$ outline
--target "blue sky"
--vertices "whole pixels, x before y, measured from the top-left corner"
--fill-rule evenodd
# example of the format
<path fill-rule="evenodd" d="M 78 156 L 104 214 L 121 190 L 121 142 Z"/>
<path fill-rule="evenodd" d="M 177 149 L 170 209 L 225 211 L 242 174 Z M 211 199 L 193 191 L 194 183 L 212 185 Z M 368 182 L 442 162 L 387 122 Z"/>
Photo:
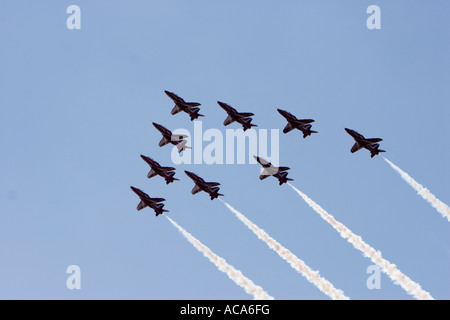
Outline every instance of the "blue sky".
<path fill-rule="evenodd" d="M 147 179 L 148 166 L 138 155 L 143 154 L 171 167 L 171 147 L 157 147 L 161 137 L 151 123 L 158 122 L 170 129 L 181 128 L 194 131 L 187 114 L 170 115 L 173 104 L 163 90 L 173 91 L 188 100 L 200 102 L 203 128 L 227 129 L 222 124 L 226 116 L 216 101 L 225 101 L 239 110 L 253 112 L 258 129 L 280 129 L 280 165 L 289 166 L 293 184 L 362 238 L 437 299 L 450 299 L 450 225 L 439 213 L 420 197 L 379 156 L 372 159 L 366 149 L 351 155 L 352 138 L 343 130 L 347 126 L 369 137 L 381 137 L 385 156 L 434 193 L 443 202 L 450 203 L 449 151 L 448 147 L 450 86 L 448 1 L 399 1 L 320 1 L 249 1 L 243 2 L 179 1 L 1 1 L 0 6 L 0 169 L 0 299 L 248 299 L 252 298 L 194 249 L 162 215 L 156 218 L 151 210 L 136 211 L 138 199 L 128 186 L 139 187 L 152 196 L 165 198 L 169 216 L 276 299 L 329 299 L 259 240 L 219 201 L 211 201 L 205 193 L 191 195 L 193 183 L 182 171 L 194 171 L 207 180 L 220 182 L 223 198 L 352 299 L 409 299 L 413 298 L 382 273 L 380 290 L 367 289 L 367 268 L 373 263 L 344 240 L 287 185 L 280 187 L 275 179 L 258 180 L 259 165 L 179 165 L 175 176 L 181 180 L 167 186 L 161 178 Z M 275 109 L 285 109 L 302 118 L 315 118 L 313 129 L 320 132 L 304 139 L 298 131 L 282 134 L 286 122 Z M 81 9 L 81 30 L 66 29 L 66 7 L 76 3 Z M 76 264 L 81 268 L 81 290 L 66 289 L 66 267 Z M 368 30 L 366 8 L 374 3 L 381 8 L 381 30 Z"/>

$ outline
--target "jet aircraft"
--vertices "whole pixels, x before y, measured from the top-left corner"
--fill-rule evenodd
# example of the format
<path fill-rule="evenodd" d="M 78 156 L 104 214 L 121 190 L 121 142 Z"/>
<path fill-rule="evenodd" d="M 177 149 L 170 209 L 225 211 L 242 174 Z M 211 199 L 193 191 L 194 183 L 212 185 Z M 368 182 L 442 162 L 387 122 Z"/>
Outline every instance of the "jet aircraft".
<path fill-rule="evenodd" d="M 187 171 L 185 171 L 186 175 L 192 179 L 195 183 L 195 185 L 191 192 L 194 194 L 199 193 L 197 192 L 203 191 L 209 194 L 212 200 L 219 197 L 219 196 L 223 196 L 223 194 L 218 193 L 220 183 L 214 182 L 204 182 L 206 181 L 194 173 Z"/>
<path fill-rule="evenodd" d="M 176 146 L 178 150 L 179 154 L 180 153 L 186 149 L 191 148 L 191 147 L 186 146 L 187 141 L 183 139 L 188 137 L 189 136 L 182 135 L 178 135 L 172 134 L 172 132 L 166 128 L 159 124 L 153 122 L 154 127 L 159 130 L 163 137 L 159 143 L 160 147 L 164 146 L 170 143 Z"/>
<path fill-rule="evenodd" d="M 139 197 L 141 201 L 139 203 L 137 207 L 138 212 L 139 211 L 146 207 L 150 207 L 154 210 L 156 214 L 154 215 L 158 216 L 158 215 L 163 213 L 164 212 L 168 212 L 168 210 L 163 209 L 164 205 L 162 202 L 166 200 L 162 198 L 152 198 L 147 194 L 141 190 L 132 186 L 130 186 L 130 187 L 134 193 L 135 192 Z"/>
<path fill-rule="evenodd" d="M 316 120 L 310 119 L 297 119 L 297 117 L 286 111 L 281 109 L 277 109 L 277 111 L 289 122 L 283 130 L 283 133 L 287 133 L 293 129 L 297 129 L 303 132 L 303 138 L 305 138 L 313 133 L 317 133 L 317 131 L 315 131 L 311 130 L 312 125 L 310 123 L 314 122 Z"/>
<path fill-rule="evenodd" d="M 226 111 L 228 115 L 223 124 L 226 126 L 236 121 L 236 122 L 240 123 L 243 127 L 244 132 L 245 131 L 250 128 L 258 125 L 252 124 L 251 124 L 253 113 L 245 112 L 240 113 L 235 109 L 229 105 L 225 103 L 218 101 L 218 104 Z"/>
<path fill-rule="evenodd" d="M 182 111 L 183 111 L 189 114 L 190 116 L 191 122 L 199 117 L 205 116 L 203 115 L 198 113 L 200 109 L 201 108 L 197 108 L 202 104 L 195 102 L 187 102 L 182 98 L 173 93 L 166 90 L 164 91 L 168 97 L 172 99 L 175 104 L 171 112 L 172 115 L 174 115 Z"/>
<path fill-rule="evenodd" d="M 175 168 L 171 167 L 164 167 L 154 160 L 146 156 L 142 155 L 140 155 L 141 157 L 151 168 L 147 176 L 149 179 L 157 175 L 158 175 L 164 178 L 167 184 L 180 179 L 174 178 L 175 172 Z"/>
<path fill-rule="evenodd" d="M 293 181 L 293 179 L 289 178 L 287 178 L 288 172 L 285 172 L 291 169 L 288 167 L 276 167 L 271 164 L 271 163 L 260 157 L 256 156 L 253 156 L 256 160 L 264 169 L 262 173 L 259 178 L 262 180 L 266 179 L 268 177 L 273 176 L 279 180 L 279 183 L 280 187 L 283 183 L 287 183 L 289 181 Z"/>
<path fill-rule="evenodd" d="M 376 142 L 379 142 L 383 140 L 380 138 L 366 138 L 361 134 L 351 129 L 345 128 L 345 131 L 353 137 L 356 142 L 355 143 L 352 147 L 350 151 L 353 153 L 361 149 L 361 148 L 365 148 L 371 152 L 371 158 L 372 158 L 376 155 L 377 155 L 381 152 L 387 152 L 384 150 L 379 149 L 379 144 Z"/>

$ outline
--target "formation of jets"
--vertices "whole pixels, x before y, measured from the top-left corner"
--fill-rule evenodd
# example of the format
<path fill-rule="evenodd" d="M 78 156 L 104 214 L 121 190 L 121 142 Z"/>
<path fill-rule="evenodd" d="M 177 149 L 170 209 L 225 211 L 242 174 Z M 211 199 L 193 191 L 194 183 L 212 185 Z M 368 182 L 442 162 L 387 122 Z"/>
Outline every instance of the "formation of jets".
<path fill-rule="evenodd" d="M 300 130 L 303 134 L 303 139 L 318 131 L 311 130 L 314 119 L 299 119 L 288 111 L 280 109 L 276 109 L 288 122 L 283 131 L 285 134 L 295 129 Z M 191 121 L 204 116 L 199 113 L 201 104 L 197 102 L 188 102 L 174 93 L 164 90 L 165 94 L 176 104 L 170 112 L 174 115 L 183 111 L 189 115 Z M 217 101 L 220 107 L 226 111 L 227 115 L 223 125 L 227 126 L 235 121 L 241 125 L 245 131 L 257 125 L 251 123 L 253 119 L 254 113 L 248 112 L 239 112 L 234 108 L 223 102 Z M 366 138 L 361 134 L 351 129 L 345 128 L 345 131 L 352 136 L 355 142 L 350 151 L 353 153 L 363 148 L 369 150 L 372 158 L 385 150 L 379 149 L 381 138 Z M 261 181 L 271 176 L 278 180 L 280 186 L 285 183 L 294 179 L 287 178 L 289 167 L 276 167 L 266 160 L 258 156 L 254 156 L 255 160 L 263 167 L 263 171 L 259 177 Z M 220 183 L 216 182 L 207 182 L 193 172 L 185 171 L 186 175 L 194 181 L 195 185 L 191 192 L 192 194 L 196 194 L 202 191 L 208 194 L 212 200 L 224 195 L 219 192 Z M 161 133 L 162 137 L 159 143 L 160 148 L 170 143 L 177 147 L 179 153 L 191 147 L 186 146 L 188 136 L 184 135 L 176 135 L 162 125 L 153 122 L 154 127 Z M 175 168 L 162 166 L 154 160 L 142 154 L 141 158 L 150 166 L 150 170 L 147 175 L 149 179 L 157 175 L 161 176 L 166 182 L 166 184 L 173 183 L 178 178 L 174 178 L 175 172 Z M 163 209 L 165 199 L 161 198 L 152 198 L 142 190 L 131 186 L 132 191 L 137 194 L 140 200 L 136 210 L 141 210 L 147 207 L 152 208 L 155 212 L 157 216 L 169 210 Z"/>

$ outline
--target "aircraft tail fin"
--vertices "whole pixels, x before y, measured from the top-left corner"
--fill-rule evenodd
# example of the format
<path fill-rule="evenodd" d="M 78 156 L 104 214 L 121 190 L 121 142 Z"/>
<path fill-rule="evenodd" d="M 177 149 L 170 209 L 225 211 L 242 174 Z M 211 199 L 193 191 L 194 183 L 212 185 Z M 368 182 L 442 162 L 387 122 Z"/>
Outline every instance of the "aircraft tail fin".
<path fill-rule="evenodd" d="M 169 171 L 168 176 L 166 179 L 166 184 L 168 184 L 176 180 L 178 181 L 179 179 L 173 177 L 175 174 L 175 172 L 170 172 Z"/>
<path fill-rule="evenodd" d="M 319 133 L 316 131 L 311 130 L 303 134 L 303 138 L 307 138 L 306 137 L 311 135 L 313 133 Z"/>
<path fill-rule="evenodd" d="M 251 129 L 251 127 L 257 127 L 257 125 L 251 124 L 249 125 L 244 125 L 244 129 L 243 130 L 245 131 L 249 129 Z"/>
<path fill-rule="evenodd" d="M 155 212 L 155 216 L 157 216 L 164 213 L 165 212 L 170 212 L 167 210 L 163 209 L 159 209 Z"/>
<path fill-rule="evenodd" d="M 210 194 L 211 200 L 215 200 L 214 199 L 219 197 L 220 196 L 224 196 L 224 195 L 217 192 L 221 189 L 219 187 L 215 186 L 216 187 L 211 187 L 211 191 L 212 191 Z"/>
<path fill-rule="evenodd" d="M 178 150 L 178 153 L 180 153 L 185 150 L 187 149 L 191 149 L 191 147 L 187 146 L 186 145 L 187 141 L 185 140 L 181 140 L 183 141 L 179 142 L 176 146 Z"/>
<path fill-rule="evenodd" d="M 252 118 L 244 118 L 243 121 L 243 127 L 244 129 L 242 130 L 247 131 L 245 130 L 252 128 L 250 127 L 255 127 L 258 125 L 252 124 L 251 125 Z"/>
<path fill-rule="evenodd" d="M 386 152 L 385 150 L 377 149 L 373 151 L 371 151 L 371 158 L 372 158 L 376 155 L 377 155 L 381 152 Z"/>
<path fill-rule="evenodd" d="M 289 178 L 283 178 L 285 179 L 280 179 L 279 182 L 280 187 L 283 183 L 287 183 L 289 181 L 293 181 L 293 179 Z"/>
<path fill-rule="evenodd" d="M 289 181 L 293 181 L 293 179 L 289 178 L 287 178 L 288 173 L 284 171 L 285 172 L 281 172 L 278 177 L 280 187 L 283 183 L 287 183 Z"/>
<path fill-rule="evenodd" d="M 220 196 L 224 196 L 224 195 L 219 193 L 215 193 L 210 195 L 211 196 L 211 200 L 215 200 L 214 199 L 219 197 Z"/>
<path fill-rule="evenodd" d="M 313 133 L 317 133 L 317 131 L 310 130 L 312 126 L 311 124 L 308 124 L 304 126 L 304 130 L 302 130 L 303 132 L 303 138 L 305 138 Z"/>
<path fill-rule="evenodd" d="M 204 115 L 198 113 L 200 109 L 201 108 L 195 107 L 194 107 L 189 110 L 193 111 L 190 113 L 190 117 L 191 121 L 192 121 L 198 118 L 199 117 L 203 117 Z"/>
<path fill-rule="evenodd" d="M 371 158 L 372 158 L 376 155 L 377 155 L 381 152 L 387 152 L 384 150 L 379 149 L 379 145 L 380 144 L 376 143 L 375 144 L 374 143 L 370 149 L 369 149 L 371 153 Z"/>
<path fill-rule="evenodd" d="M 159 203 L 155 204 L 156 207 L 158 212 L 160 213 L 165 212 L 170 212 L 167 210 L 163 209 L 164 205 L 163 203 Z"/>

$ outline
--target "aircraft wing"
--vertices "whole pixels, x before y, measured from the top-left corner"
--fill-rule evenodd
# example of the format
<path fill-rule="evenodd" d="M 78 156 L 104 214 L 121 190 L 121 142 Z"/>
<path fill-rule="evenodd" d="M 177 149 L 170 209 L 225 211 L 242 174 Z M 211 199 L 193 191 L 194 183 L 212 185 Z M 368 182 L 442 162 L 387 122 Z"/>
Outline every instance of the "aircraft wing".
<path fill-rule="evenodd" d="M 159 144 L 159 148 L 160 147 L 164 146 L 170 143 L 170 141 L 164 137 L 160 140 Z"/>
<path fill-rule="evenodd" d="M 235 121 L 229 114 L 228 116 L 225 120 L 223 124 L 226 126 L 230 124 Z"/>
<path fill-rule="evenodd" d="M 361 149 L 362 147 L 357 143 L 355 143 L 352 147 L 351 149 L 351 153 L 353 153 Z"/>
<path fill-rule="evenodd" d="M 259 177 L 260 180 L 263 180 L 267 178 L 268 177 L 270 177 L 270 175 L 261 174 Z"/>
<path fill-rule="evenodd" d="M 195 102 L 186 102 L 182 104 L 187 108 L 190 109 L 200 106 L 202 104 Z"/>
<path fill-rule="evenodd" d="M 171 111 L 171 114 L 174 115 L 182 111 L 182 110 L 178 105 L 177 103 Z"/>
<path fill-rule="evenodd" d="M 213 182 L 205 182 L 205 184 L 209 187 L 219 186 L 220 184 L 221 183 Z"/>
<path fill-rule="evenodd" d="M 193 194 L 195 194 L 201 191 L 201 188 L 197 185 L 195 185 L 191 192 Z"/>
<path fill-rule="evenodd" d="M 241 113 L 236 113 L 235 115 L 239 117 L 240 118 L 244 118 L 254 116 L 254 114 L 253 113 L 243 112 Z"/>
<path fill-rule="evenodd" d="M 149 179 L 157 175 L 158 174 L 154 171 L 156 170 L 151 169 L 148 174 L 147 176 Z"/>
<path fill-rule="evenodd" d="M 286 171 L 291 169 L 288 167 L 278 167 L 278 171 L 281 172 Z"/>
<path fill-rule="evenodd" d="M 171 167 L 161 167 L 161 169 L 160 167 L 161 171 L 165 172 L 170 171 L 172 171 L 177 170 L 175 168 Z"/>
<path fill-rule="evenodd" d="M 138 212 L 139 211 L 145 208 L 146 207 L 148 206 L 141 200 L 138 205 L 137 208 Z"/>
<path fill-rule="evenodd" d="M 315 121 L 316 120 L 310 119 L 299 119 L 295 121 L 297 123 L 301 125 L 311 123 Z"/>
<path fill-rule="evenodd" d="M 150 201 L 154 203 L 157 203 L 165 201 L 165 199 L 163 198 L 149 198 Z"/>
<path fill-rule="evenodd" d="M 367 139 L 364 139 L 364 141 L 370 144 L 372 144 L 382 141 L 382 139 L 380 138 L 371 138 Z"/>
<path fill-rule="evenodd" d="M 283 133 L 287 133 L 294 129 L 294 127 L 290 124 L 292 123 L 288 123 L 283 130 Z"/>

